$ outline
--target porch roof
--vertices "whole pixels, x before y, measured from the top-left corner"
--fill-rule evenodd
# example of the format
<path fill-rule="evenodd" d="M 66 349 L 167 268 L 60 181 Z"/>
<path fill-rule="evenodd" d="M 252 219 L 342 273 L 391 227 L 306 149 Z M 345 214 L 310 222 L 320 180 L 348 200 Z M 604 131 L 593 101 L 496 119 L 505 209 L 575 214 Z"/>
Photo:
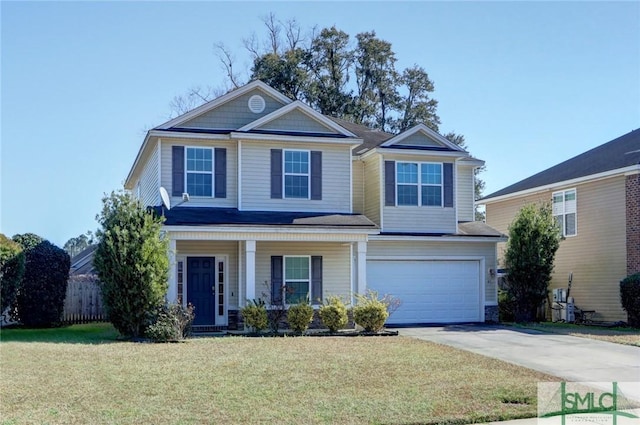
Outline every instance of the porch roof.
<path fill-rule="evenodd" d="M 157 215 L 164 215 L 165 219 L 164 224 L 168 226 L 200 226 L 223 225 L 272 226 L 288 226 L 337 227 L 365 229 L 377 229 L 376 225 L 366 217 L 360 214 L 305 212 L 244 211 L 233 208 L 196 207 L 178 207 L 168 210 L 160 206 L 152 208 Z"/>

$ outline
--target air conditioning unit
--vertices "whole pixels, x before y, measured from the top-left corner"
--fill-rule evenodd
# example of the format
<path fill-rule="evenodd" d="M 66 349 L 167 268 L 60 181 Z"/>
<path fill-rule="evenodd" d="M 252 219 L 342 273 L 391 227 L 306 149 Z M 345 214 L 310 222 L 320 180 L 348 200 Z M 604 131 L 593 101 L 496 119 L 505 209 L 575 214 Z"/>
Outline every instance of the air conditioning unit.
<path fill-rule="evenodd" d="M 566 301 L 566 291 L 563 289 L 559 288 L 557 289 L 553 289 L 553 301 L 556 303 L 565 303 Z"/>
<path fill-rule="evenodd" d="M 562 321 L 563 322 L 570 323 L 575 322 L 575 307 L 573 297 L 569 297 L 568 302 L 554 302 L 552 311 L 553 315 L 553 321 L 556 322 Z M 555 299 L 555 293 L 554 296 Z"/>

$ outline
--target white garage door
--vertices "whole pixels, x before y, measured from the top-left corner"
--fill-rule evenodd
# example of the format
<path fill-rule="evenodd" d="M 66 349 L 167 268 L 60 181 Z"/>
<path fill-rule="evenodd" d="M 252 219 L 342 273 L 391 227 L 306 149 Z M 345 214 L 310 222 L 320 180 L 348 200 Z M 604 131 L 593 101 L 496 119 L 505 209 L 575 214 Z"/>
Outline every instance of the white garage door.
<path fill-rule="evenodd" d="M 367 288 L 378 291 L 379 295 L 389 294 L 401 299 L 402 304 L 390 317 L 386 324 L 452 323 L 457 322 L 476 322 L 481 320 L 480 307 L 480 261 L 433 261 L 369 260 L 367 264 Z"/>

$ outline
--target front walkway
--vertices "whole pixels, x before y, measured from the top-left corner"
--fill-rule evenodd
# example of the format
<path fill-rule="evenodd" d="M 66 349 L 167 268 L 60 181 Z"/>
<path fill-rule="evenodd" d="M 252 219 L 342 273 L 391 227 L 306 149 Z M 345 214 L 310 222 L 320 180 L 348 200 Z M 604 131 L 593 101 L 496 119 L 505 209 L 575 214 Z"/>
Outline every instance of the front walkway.
<path fill-rule="evenodd" d="M 630 346 L 565 335 L 551 334 L 533 330 L 514 329 L 497 325 L 451 325 L 446 326 L 399 329 L 401 335 L 417 338 L 451 346 L 516 364 L 562 378 L 571 382 L 640 382 L 640 347 Z M 632 396 L 640 401 L 640 384 L 635 387 L 637 391 Z"/>

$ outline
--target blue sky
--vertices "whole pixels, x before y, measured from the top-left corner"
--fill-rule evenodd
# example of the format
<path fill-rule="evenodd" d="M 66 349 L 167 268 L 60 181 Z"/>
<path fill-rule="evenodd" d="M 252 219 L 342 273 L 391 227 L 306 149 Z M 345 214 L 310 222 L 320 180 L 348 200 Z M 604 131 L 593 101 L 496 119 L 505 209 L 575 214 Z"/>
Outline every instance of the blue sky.
<path fill-rule="evenodd" d="M 241 41 L 253 33 L 264 35 L 261 18 L 273 11 L 280 20 L 296 19 L 304 29 L 335 26 L 351 35 L 374 29 L 379 37 L 392 43 L 400 69 L 417 64 L 425 68 L 434 82 L 442 132 L 455 131 L 465 135 L 471 153 L 487 162 L 485 195 L 628 132 L 640 126 L 640 2 L 15 2 L 0 3 L 1 29 L 1 157 L 0 232 L 11 236 L 17 233 L 34 232 L 61 246 L 70 238 L 98 227 L 94 217 L 100 211 L 102 194 L 121 187 L 147 130 L 168 119 L 171 99 L 196 85 L 222 87 L 225 80 L 214 52 L 214 44 L 222 42 L 235 53 L 238 65 L 249 68 L 249 60 Z"/>

